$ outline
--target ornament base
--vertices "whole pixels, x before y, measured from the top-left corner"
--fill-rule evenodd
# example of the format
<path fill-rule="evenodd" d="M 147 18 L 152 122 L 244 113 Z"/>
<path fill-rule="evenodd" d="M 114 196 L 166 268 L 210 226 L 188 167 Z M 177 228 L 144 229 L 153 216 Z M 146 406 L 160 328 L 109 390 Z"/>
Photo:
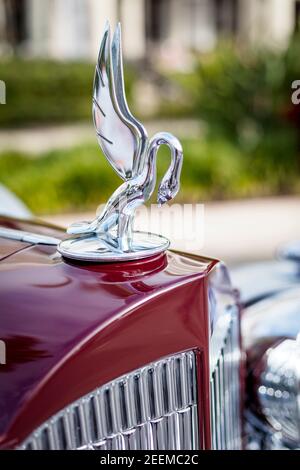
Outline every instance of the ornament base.
<path fill-rule="evenodd" d="M 156 255 L 167 250 L 170 244 L 169 240 L 162 236 L 150 233 L 135 231 L 128 245 L 125 249 L 118 246 L 118 240 L 108 235 L 100 234 L 95 234 L 65 239 L 59 244 L 57 249 L 62 256 L 75 260 L 103 263 L 128 261 L 141 259 Z"/>

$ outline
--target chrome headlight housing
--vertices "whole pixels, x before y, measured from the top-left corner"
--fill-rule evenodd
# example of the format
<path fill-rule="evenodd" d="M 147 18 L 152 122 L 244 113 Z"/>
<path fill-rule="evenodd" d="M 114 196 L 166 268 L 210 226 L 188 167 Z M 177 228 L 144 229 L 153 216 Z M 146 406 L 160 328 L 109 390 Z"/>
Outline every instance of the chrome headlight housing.
<path fill-rule="evenodd" d="M 289 447 L 294 448 L 300 447 L 300 344 L 300 337 L 295 340 L 291 339 L 285 340 L 279 344 L 269 349 L 266 354 L 266 365 L 261 375 L 261 384 L 258 389 L 258 396 L 262 411 L 268 422 L 277 434 L 276 438 Z"/>
<path fill-rule="evenodd" d="M 283 449 L 291 449 L 300 448 L 300 325 L 300 288 L 298 287 L 276 294 L 270 298 L 257 303 L 247 308 L 244 312 L 242 323 L 242 339 L 247 358 L 247 380 L 246 423 L 249 448 Z"/>

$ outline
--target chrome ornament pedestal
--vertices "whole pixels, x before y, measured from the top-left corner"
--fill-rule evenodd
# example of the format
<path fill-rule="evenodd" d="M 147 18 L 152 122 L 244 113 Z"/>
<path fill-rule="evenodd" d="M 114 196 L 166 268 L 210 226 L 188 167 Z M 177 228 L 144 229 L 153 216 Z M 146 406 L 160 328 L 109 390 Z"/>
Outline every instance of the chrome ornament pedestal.
<path fill-rule="evenodd" d="M 92 107 L 94 124 L 98 141 L 103 153 L 116 172 L 124 182 L 116 190 L 108 200 L 103 210 L 93 221 L 75 223 L 68 227 L 67 232 L 70 236 L 58 245 L 58 250 L 63 256 L 75 260 L 99 262 L 115 262 L 142 259 L 165 251 L 169 246 L 169 241 L 162 236 L 133 230 L 135 210 L 150 199 L 156 187 L 156 164 L 158 148 L 162 145 L 166 145 L 170 148 L 171 162 L 158 187 L 157 202 L 161 205 L 173 199 L 179 190 L 183 155 L 181 144 L 176 137 L 166 132 L 161 132 L 148 139 L 147 132 L 141 123 L 130 112 L 125 98 L 121 44 L 121 34 L 120 23 L 116 29 L 111 42 L 109 24 L 106 24 L 95 72 Z"/>
<path fill-rule="evenodd" d="M 133 237 L 130 241 L 130 247 L 126 250 L 119 250 L 117 241 L 113 244 L 113 240 L 104 236 L 98 236 L 97 234 L 84 236 L 76 238 L 70 238 L 65 240 L 60 243 L 59 250 L 62 255 L 68 258 L 85 261 L 96 262 L 115 262 L 135 260 L 156 255 L 167 250 L 170 244 L 168 239 L 159 235 L 138 231 L 133 233 Z"/>

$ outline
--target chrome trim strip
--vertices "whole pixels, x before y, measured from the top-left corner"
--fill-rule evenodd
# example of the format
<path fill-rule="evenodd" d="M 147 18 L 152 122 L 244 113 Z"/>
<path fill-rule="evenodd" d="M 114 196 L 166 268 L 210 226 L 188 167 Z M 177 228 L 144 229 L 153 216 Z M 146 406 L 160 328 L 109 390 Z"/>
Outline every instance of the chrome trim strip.
<path fill-rule="evenodd" d="M 47 236 L 40 234 L 33 233 L 15 229 L 0 227 L 0 237 L 13 240 L 20 241 L 27 243 L 37 244 L 52 245 L 57 246 L 61 240 L 54 237 Z"/>
<path fill-rule="evenodd" d="M 210 364 L 210 371 L 211 375 L 210 384 L 210 402 L 212 448 L 218 450 L 237 449 L 241 448 L 240 398 L 239 386 L 240 382 L 240 374 L 239 370 L 240 364 L 239 323 L 238 307 L 234 306 L 223 313 L 223 315 L 219 318 L 211 339 Z"/>

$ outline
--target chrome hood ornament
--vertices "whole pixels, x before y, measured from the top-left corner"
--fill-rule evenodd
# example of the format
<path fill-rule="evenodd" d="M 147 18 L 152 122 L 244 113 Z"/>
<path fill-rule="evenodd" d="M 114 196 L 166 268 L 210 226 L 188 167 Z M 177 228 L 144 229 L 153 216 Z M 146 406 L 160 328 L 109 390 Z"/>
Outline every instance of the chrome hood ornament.
<path fill-rule="evenodd" d="M 157 201 L 160 205 L 174 198 L 179 189 L 183 154 L 180 142 L 171 134 L 162 132 L 155 135 L 149 140 L 145 128 L 130 112 L 125 98 L 121 44 L 121 32 L 120 23 L 116 29 L 111 43 L 110 26 L 106 24 L 95 72 L 93 98 L 93 119 L 99 144 L 108 161 L 124 182 L 110 197 L 103 210 L 93 221 L 72 224 L 67 231 L 72 237 L 61 242 L 58 249 L 63 256 L 74 259 L 100 262 L 123 261 L 145 258 L 166 250 L 170 242 L 162 236 L 133 230 L 133 220 L 136 209 L 150 198 L 156 186 L 156 161 L 158 148 L 165 143 L 169 147 L 171 154 L 171 163 L 159 185 L 157 197 Z"/>

